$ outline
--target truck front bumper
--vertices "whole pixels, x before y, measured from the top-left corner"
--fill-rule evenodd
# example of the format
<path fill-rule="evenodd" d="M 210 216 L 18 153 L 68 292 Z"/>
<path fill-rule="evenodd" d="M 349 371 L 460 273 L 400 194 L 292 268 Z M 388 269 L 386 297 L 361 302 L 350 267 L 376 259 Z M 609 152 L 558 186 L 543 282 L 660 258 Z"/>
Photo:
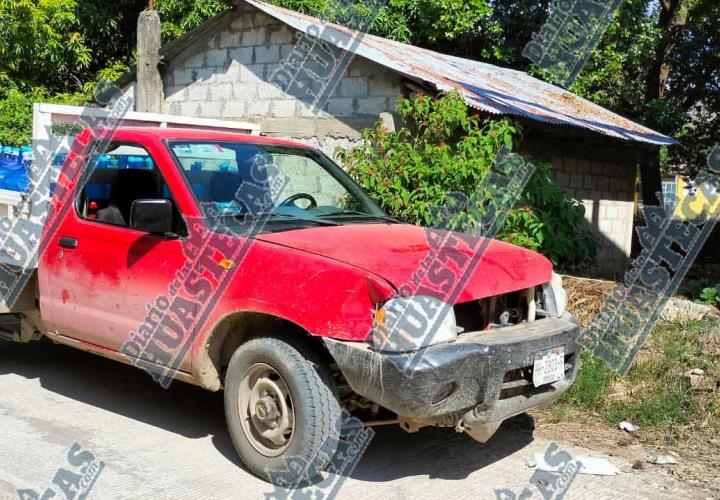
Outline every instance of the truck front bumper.
<path fill-rule="evenodd" d="M 549 318 L 495 330 L 460 334 L 456 342 L 429 347 L 410 354 L 391 354 L 375 352 L 366 343 L 344 342 L 325 339 L 325 344 L 351 387 L 356 393 L 394 412 L 401 417 L 432 422 L 435 417 L 446 417 L 434 421 L 451 423 L 454 415 L 468 427 L 488 424 L 496 429 L 503 420 L 532 408 L 548 406 L 565 392 L 575 380 L 579 362 L 580 344 L 580 328 L 571 316 L 560 318 Z M 536 388 L 532 381 L 532 372 L 536 353 L 564 345 L 565 355 L 565 374 L 562 380 Z"/>

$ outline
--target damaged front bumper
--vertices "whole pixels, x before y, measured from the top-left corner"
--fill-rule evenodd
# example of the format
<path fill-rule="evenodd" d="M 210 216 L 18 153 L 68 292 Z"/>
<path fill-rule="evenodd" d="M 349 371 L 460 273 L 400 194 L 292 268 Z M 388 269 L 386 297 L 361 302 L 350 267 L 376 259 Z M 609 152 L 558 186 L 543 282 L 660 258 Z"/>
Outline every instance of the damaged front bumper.
<path fill-rule="evenodd" d="M 548 406 L 563 394 L 575 381 L 579 362 L 580 344 L 580 327 L 570 315 L 559 318 L 550 318 L 489 331 L 463 333 L 455 342 L 433 346 L 409 354 L 391 354 L 375 352 L 365 343 L 343 342 L 325 338 L 325 343 L 351 388 L 360 395 L 396 413 L 406 429 L 411 430 L 427 425 L 452 426 L 465 431 L 479 441 L 486 441 L 505 419 L 534 408 Z M 536 354 L 560 346 L 565 347 L 564 379 L 538 387 L 534 386 L 532 373 Z"/>

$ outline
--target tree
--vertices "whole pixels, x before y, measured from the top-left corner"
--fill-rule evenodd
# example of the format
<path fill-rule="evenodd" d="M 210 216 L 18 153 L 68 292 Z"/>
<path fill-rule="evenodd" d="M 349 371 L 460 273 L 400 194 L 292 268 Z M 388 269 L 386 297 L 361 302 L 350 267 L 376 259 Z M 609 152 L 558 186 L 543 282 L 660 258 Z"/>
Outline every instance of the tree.
<path fill-rule="evenodd" d="M 186 32 L 198 26 L 207 20 L 221 12 L 230 8 L 230 4 L 222 0 L 156 0 L 155 7 L 158 11 L 161 17 L 162 23 L 162 30 L 163 44 L 182 35 Z M 134 18 L 137 19 L 137 13 Z"/>
<path fill-rule="evenodd" d="M 664 97 L 672 68 L 671 62 L 673 53 L 678 47 L 688 20 L 691 8 L 696 4 L 695 0 L 659 0 L 660 10 L 658 25 L 658 29 L 660 33 L 660 39 L 657 44 L 655 52 L 655 59 L 648 73 L 646 88 L 646 102 L 650 102 Z"/>

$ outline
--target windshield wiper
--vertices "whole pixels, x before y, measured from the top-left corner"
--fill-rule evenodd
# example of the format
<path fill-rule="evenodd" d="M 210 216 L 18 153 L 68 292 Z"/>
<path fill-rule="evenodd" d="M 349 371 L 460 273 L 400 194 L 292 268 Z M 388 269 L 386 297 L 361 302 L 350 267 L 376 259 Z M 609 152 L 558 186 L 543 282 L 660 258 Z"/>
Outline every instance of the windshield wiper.
<path fill-rule="evenodd" d="M 353 211 L 350 210 L 346 211 L 334 212 L 327 214 L 323 214 L 322 217 L 331 217 L 348 215 L 349 216 L 361 216 L 364 218 L 382 220 L 389 222 L 396 223 L 400 223 L 402 222 L 390 216 L 384 215 L 373 215 L 358 211 Z"/>
<path fill-rule="evenodd" d="M 276 219 L 283 219 L 296 220 L 310 222 L 322 225 L 334 226 L 338 226 L 343 225 L 337 222 L 318 218 L 310 216 L 291 215 L 287 214 L 281 214 L 271 213 L 267 216 L 278 218 Z"/>

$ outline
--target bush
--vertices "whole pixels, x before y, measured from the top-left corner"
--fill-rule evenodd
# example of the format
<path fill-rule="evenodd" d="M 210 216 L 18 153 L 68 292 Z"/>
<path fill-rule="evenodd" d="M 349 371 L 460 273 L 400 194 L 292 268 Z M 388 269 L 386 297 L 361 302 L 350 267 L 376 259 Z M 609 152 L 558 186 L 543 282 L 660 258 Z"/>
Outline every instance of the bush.
<path fill-rule="evenodd" d="M 44 88 L 36 88 L 24 93 L 17 88 L 11 86 L 10 88 L 0 92 L 0 144 L 4 145 L 19 146 L 30 145 L 32 141 L 33 109 L 33 103 L 40 102 L 75 105 L 84 105 L 88 100 L 88 96 L 83 93 L 63 93 L 50 96 Z"/>
<path fill-rule="evenodd" d="M 421 95 L 413 99 L 399 99 L 396 110 L 407 125 L 394 132 L 388 132 L 381 123 L 363 131 L 363 144 L 351 150 L 339 150 L 338 155 L 352 177 L 362 185 L 386 211 L 403 222 L 427 226 L 433 223 L 433 209 L 444 205 L 448 193 L 460 192 L 472 200 L 480 199 L 486 206 L 493 197 L 487 192 L 478 192 L 482 182 L 495 165 L 500 148 L 515 149 L 523 136 L 520 126 L 506 119 L 481 121 L 477 116 L 470 116 L 466 105 L 458 93 L 451 93 L 436 99 Z M 566 193 L 550 179 L 550 165 L 540 165 L 530 180 L 516 207 L 510 211 L 498 238 L 543 253 L 558 267 L 574 268 L 593 262 L 598 246 L 584 219 L 584 207 L 578 202 L 567 197 Z"/>

